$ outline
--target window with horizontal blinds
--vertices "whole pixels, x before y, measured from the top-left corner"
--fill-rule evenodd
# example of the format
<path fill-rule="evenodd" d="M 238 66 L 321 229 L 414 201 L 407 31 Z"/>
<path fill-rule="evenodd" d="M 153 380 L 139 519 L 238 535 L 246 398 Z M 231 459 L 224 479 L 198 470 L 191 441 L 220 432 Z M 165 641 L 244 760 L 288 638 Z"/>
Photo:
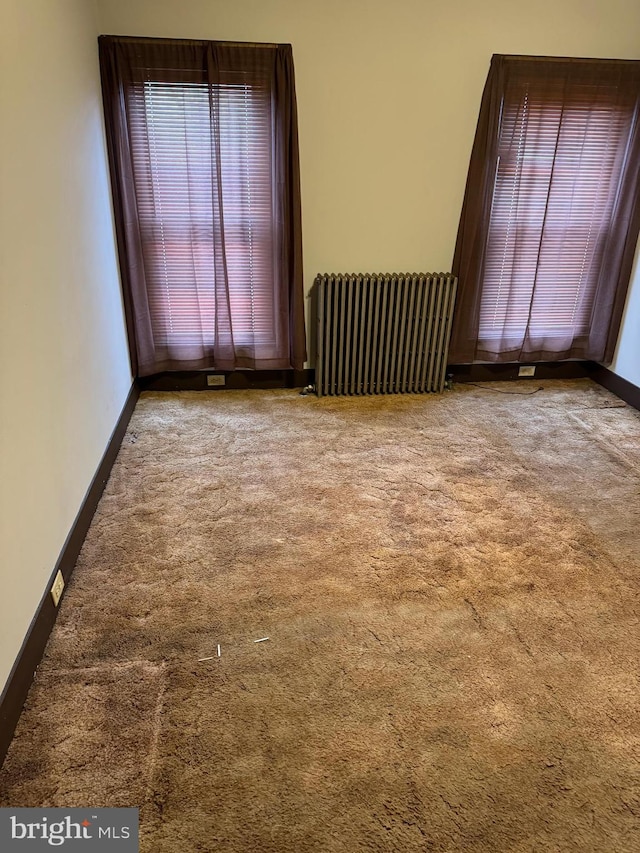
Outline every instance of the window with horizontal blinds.
<path fill-rule="evenodd" d="M 241 83 L 217 85 L 212 93 L 208 84 L 148 82 L 133 89 L 130 110 L 130 127 L 136 193 L 144 259 L 147 272 L 150 315 L 157 342 L 165 346 L 187 346 L 202 339 L 207 345 L 215 346 L 217 321 L 215 254 L 223 255 L 228 284 L 231 328 L 236 344 L 274 345 L 276 337 L 277 295 L 274 285 L 273 247 L 275 242 L 271 177 L 271 107 L 268 87 Z M 224 242 L 216 236 L 214 225 L 216 201 L 223 212 Z"/>
<path fill-rule="evenodd" d="M 489 347 L 492 337 L 517 343 L 526 333 L 540 340 L 556 337 L 564 339 L 588 335 L 602 256 L 625 162 L 630 129 L 635 121 L 635 99 L 619 100 L 614 85 L 567 86 L 564 80 L 536 88 L 535 81 L 516 78 L 506 90 L 503 106 L 495 184 L 487 242 L 479 325 L 480 337 Z"/>
<path fill-rule="evenodd" d="M 102 36 L 99 40 L 105 114 L 121 271 L 130 344 L 138 376 L 170 370 L 215 369 L 301 369 L 306 358 L 302 282 L 299 174 L 294 78 L 290 46 Z"/>
<path fill-rule="evenodd" d="M 460 283 L 450 356 L 458 362 L 585 359 L 608 363 L 613 355 L 640 226 L 640 135 L 638 125 L 640 94 L 640 63 L 631 61 L 495 56 L 492 62 L 484 93 L 472 153 L 453 266 Z"/>

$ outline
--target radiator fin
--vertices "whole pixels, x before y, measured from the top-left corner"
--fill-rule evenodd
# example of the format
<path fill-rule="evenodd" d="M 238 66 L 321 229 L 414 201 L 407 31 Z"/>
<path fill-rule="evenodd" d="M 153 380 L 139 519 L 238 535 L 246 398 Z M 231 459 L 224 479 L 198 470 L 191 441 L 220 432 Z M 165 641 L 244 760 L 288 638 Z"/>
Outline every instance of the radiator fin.
<path fill-rule="evenodd" d="M 315 293 L 317 302 L 316 387 L 319 396 L 400 393 L 443 392 L 457 281 L 450 273 L 416 274 L 325 274 L 316 276 Z"/>

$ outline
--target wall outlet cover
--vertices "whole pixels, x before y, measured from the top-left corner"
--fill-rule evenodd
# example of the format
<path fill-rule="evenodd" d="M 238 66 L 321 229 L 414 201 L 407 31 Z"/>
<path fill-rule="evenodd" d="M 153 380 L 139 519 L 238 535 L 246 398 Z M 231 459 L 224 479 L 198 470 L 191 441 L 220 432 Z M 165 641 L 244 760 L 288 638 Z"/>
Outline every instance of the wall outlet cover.
<path fill-rule="evenodd" d="M 207 375 L 207 386 L 212 387 L 220 386 L 224 386 L 226 379 L 225 375 Z"/>
<path fill-rule="evenodd" d="M 65 584 L 64 579 L 60 570 L 58 570 L 51 588 L 50 593 L 55 606 L 57 607 L 59 603 Z"/>
<path fill-rule="evenodd" d="M 533 377 L 535 374 L 536 366 L 519 366 L 518 377 Z"/>

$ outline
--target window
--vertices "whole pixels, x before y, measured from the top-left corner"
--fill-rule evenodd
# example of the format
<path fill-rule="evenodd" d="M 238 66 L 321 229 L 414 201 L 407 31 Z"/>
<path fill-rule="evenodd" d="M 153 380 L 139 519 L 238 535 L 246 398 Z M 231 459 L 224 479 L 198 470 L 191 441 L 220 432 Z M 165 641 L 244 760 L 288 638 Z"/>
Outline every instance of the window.
<path fill-rule="evenodd" d="M 474 349 L 471 360 L 546 360 L 576 357 L 605 359 L 607 348 L 602 326 L 609 330 L 625 293 L 631 264 L 619 246 L 637 237 L 637 202 L 632 198 L 638 167 L 637 121 L 640 80 L 637 63 L 516 58 L 501 58 L 499 96 L 494 103 L 495 119 L 494 140 L 485 140 L 486 207 L 472 266 L 466 272 L 477 277 L 473 319 Z M 456 262 L 461 260 L 460 234 Z"/>
<path fill-rule="evenodd" d="M 147 271 L 151 322 L 158 342 L 167 347 L 187 346 L 202 339 L 206 346 L 213 348 L 216 340 L 215 235 L 213 195 L 216 190 L 210 138 L 211 132 L 209 88 L 206 84 L 146 82 L 132 92 L 131 123 L 133 169 L 145 267 Z M 240 350 L 254 341 L 259 346 L 277 347 L 278 327 L 278 294 L 274 284 L 274 266 L 271 254 L 275 242 L 270 156 L 271 150 L 271 106 L 268 88 L 239 82 L 216 87 L 215 104 L 218 129 L 220 203 L 224 218 L 224 242 L 229 304 L 234 341 Z"/>
<path fill-rule="evenodd" d="M 132 326 L 139 376 L 163 370 L 209 367 L 220 369 L 301 367 L 304 357 L 297 148 L 292 68 L 289 60 L 285 82 L 277 78 L 290 55 L 290 46 L 261 46 L 102 37 L 101 52 L 108 132 L 112 140 L 112 180 L 123 203 L 118 237 L 130 301 L 129 322 Z M 108 75 L 116 78 L 115 96 Z"/>

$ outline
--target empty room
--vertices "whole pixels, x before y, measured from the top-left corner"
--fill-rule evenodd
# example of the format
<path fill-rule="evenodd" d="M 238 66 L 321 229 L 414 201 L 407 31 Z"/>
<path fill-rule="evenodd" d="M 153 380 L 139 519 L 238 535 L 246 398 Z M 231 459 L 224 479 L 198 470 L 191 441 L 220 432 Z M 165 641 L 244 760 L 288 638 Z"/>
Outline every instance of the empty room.
<path fill-rule="evenodd" d="M 627 0 L 488 0 L 260 0 L 0 0 L 0 371 L 0 851 L 48 849 L 224 853 L 635 853 L 640 847 L 640 249 L 640 4 Z"/>

